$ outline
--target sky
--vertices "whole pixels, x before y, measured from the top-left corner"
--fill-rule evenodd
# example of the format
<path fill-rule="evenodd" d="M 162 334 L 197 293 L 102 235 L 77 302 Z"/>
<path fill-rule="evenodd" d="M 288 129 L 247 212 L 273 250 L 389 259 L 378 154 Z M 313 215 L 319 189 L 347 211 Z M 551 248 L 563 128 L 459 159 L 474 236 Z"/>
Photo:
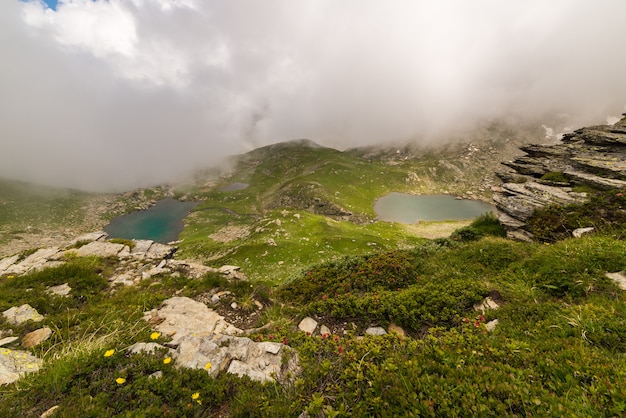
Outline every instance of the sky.
<path fill-rule="evenodd" d="M 626 24 L 626 0 L 393 0 L 46 0 L 1 0 L 0 9 L 0 176 L 91 190 L 120 190 L 172 181 L 195 169 L 217 163 L 228 155 L 245 152 L 262 145 L 304 137 L 324 145 L 342 148 L 401 141 L 436 142 L 470 129 L 478 123 L 499 118 L 529 119 L 565 112 L 580 126 L 626 112 Z"/>

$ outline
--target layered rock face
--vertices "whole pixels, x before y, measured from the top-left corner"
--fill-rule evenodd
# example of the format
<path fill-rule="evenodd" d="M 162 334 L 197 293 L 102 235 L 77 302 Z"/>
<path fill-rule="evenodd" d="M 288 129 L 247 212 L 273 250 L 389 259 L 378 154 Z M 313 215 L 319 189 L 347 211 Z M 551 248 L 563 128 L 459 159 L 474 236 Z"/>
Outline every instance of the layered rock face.
<path fill-rule="evenodd" d="M 508 168 L 496 173 L 503 183 L 500 187 L 494 188 L 494 197 L 500 222 L 506 227 L 509 238 L 531 242 L 534 238 L 526 223 L 536 209 L 553 204 L 562 205 L 585 202 L 587 198 L 587 193 L 576 191 L 576 186 L 587 186 L 601 190 L 626 188 L 626 116 L 613 125 L 585 127 L 563 137 L 560 143 L 549 145 L 529 145 L 519 148 L 527 154 L 512 161 L 503 163 Z"/>

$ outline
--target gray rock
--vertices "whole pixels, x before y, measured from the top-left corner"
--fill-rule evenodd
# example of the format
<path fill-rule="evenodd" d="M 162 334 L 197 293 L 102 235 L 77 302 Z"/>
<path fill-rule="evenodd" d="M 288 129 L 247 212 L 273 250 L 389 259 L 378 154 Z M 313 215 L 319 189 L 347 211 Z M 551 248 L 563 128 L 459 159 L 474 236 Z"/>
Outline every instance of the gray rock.
<path fill-rule="evenodd" d="M 387 333 L 383 327 L 370 327 L 366 329 L 365 334 L 368 335 L 386 335 Z"/>
<path fill-rule="evenodd" d="M 18 307 L 13 307 L 6 310 L 2 313 L 5 319 L 11 324 L 18 325 L 30 320 L 35 322 L 39 322 L 43 320 L 43 316 L 39 314 L 36 310 L 29 305 L 25 304 Z"/>
<path fill-rule="evenodd" d="M 54 294 L 60 296 L 65 296 L 65 297 L 69 296 L 71 289 L 68 284 L 69 283 L 65 283 L 63 284 L 49 287 L 46 291 L 46 292 L 50 294 Z"/>
<path fill-rule="evenodd" d="M 511 169 L 495 173 L 505 182 L 500 189 L 494 189 L 493 199 L 498 211 L 498 218 L 507 231 L 507 236 L 512 239 L 530 241 L 535 239 L 526 224 L 536 209 L 549 205 L 560 205 L 585 202 L 588 198 L 586 194 L 573 191 L 572 186 L 589 186 L 606 190 L 626 188 L 626 133 L 623 127 L 626 117 L 611 126 L 595 126 L 580 129 L 564 136 L 561 143 L 554 145 L 529 145 L 519 148 L 529 155 L 518 157 L 514 161 L 502 163 Z M 540 178 L 546 173 L 563 173 L 565 178 L 558 181 Z"/>
<path fill-rule="evenodd" d="M 289 369 L 294 370 L 293 364 L 283 371 L 283 351 L 292 349 L 279 343 L 265 342 L 256 343 L 245 337 L 218 335 L 213 335 L 205 337 L 188 336 L 182 339 L 177 349 L 177 358 L 176 363 L 177 367 L 181 367 L 201 369 L 206 369 L 213 377 L 224 371 L 241 376 L 247 376 L 253 380 L 264 382 L 272 381 L 276 378 L 280 380 L 284 378 Z"/>
<path fill-rule="evenodd" d="M 156 317 L 163 320 L 154 328 L 162 333 L 173 338 L 169 344 L 173 346 L 178 345 L 183 337 L 192 335 L 199 337 L 208 336 L 214 334 L 238 335 L 244 331 L 226 322 L 222 316 L 202 303 L 186 297 L 174 297 L 164 301 L 160 309 L 154 312 L 152 311 L 144 314 L 144 319 L 149 322 Z"/>
<path fill-rule="evenodd" d="M 18 350 L 12 350 L 5 348 L 0 348 L 0 385 L 15 382 L 24 374 L 38 371 L 42 364 L 42 360 L 38 359 L 27 352 Z"/>
<path fill-rule="evenodd" d="M 310 335 L 313 335 L 317 327 L 318 323 L 314 319 L 309 317 L 305 317 L 305 318 L 301 320 L 298 326 L 299 330 L 300 330 Z"/>
<path fill-rule="evenodd" d="M 15 255 L 13 256 L 4 258 L 0 260 L 0 274 L 3 274 L 5 270 L 6 270 L 10 267 L 15 263 L 16 263 L 19 258 L 19 255 Z"/>
<path fill-rule="evenodd" d="M 92 256 L 105 257 L 115 257 L 121 252 L 125 245 L 121 244 L 108 242 L 93 241 L 81 247 L 76 251 L 77 255 L 81 257 Z"/>

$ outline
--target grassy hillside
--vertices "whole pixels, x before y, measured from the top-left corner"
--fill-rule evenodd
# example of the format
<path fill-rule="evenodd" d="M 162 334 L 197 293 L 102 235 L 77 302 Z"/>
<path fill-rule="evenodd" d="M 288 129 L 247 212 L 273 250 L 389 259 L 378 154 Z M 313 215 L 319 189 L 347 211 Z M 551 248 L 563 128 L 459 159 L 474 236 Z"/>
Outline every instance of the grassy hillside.
<path fill-rule="evenodd" d="M 355 149 L 343 152 L 303 140 L 271 145 L 234 158 L 230 172 L 218 178 L 200 179 L 196 185 L 179 188 L 178 193 L 187 197 L 204 201 L 187 219 L 178 257 L 199 259 L 210 265 L 232 264 L 241 266 L 252 279 L 282 283 L 310 264 L 339 259 L 347 254 L 355 255 L 412 246 L 422 241 L 416 237 L 432 235 L 424 228 L 439 229 L 441 225 L 423 225 L 419 228 L 391 223 L 375 222 L 374 201 L 392 191 L 412 193 L 448 193 L 489 199 L 494 170 L 499 162 L 492 155 L 509 156 L 514 145 L 530 132 L 522 129 L 516 134 L 505 126 L 493 125 L 476 135 L 475 140 L 445 145 L 434 148 L 403 146 L 398 147 Z M 233 183 L 244 183 L 250 186 L 244 190 L 224 192 L 220 189 Z M 459 222 L 456 227 L 468 224 Z"/>
<path fill-rule="evenodd" d="M 28 375 L 18 383 L 0 388 L 0 416 L 37 416 L 55 404 L 59 406 L 56 416 L 230 416 L 241 417 L 298 416 L 305 411 L 312 417 L 348 416 L 620 416 L 626 413 L 626 307 L 623 291 L 603 275 L 608 271 L 620 271 L 626 264 L 626 243 L 608 233 L 563 240 L 550 245 L 519 243 L 492 236 L 479 238 L 485 231 L 497 232 L 492 221 L 483 219 L 454 239 L 428 241 L 409 249 L 379 252 L 316 265 L 276 289 L 255 285 L 254 296 L 269 302 L 256 325 L 272 324 L 250 336 L 257 341 L 281 341 L 297 349 L 302 371 L 292 385 L 262 384 L 224 374 L 212 379 L 205 371 L 177 369 L 174 360 L 164 362 L 165 353 L 126 355 L 123 350 L 131 343 L 151 341 L 149 325 L 141 320 L 142 313 L 158 306 L 167 297 L 176 294 L 199 298 L 211 289 L 231 290 L 241 304 L 250 296 L 250 287 L 230 284 L 211 274 L 199 280 L 165 276 L 143 280 L 138 287 L 111 292 L 105 282 L 115 267 L 110 260 L 74 258 L 65 266 L 0 281 L 0 309 L 29 302 L 46 316 L 43 323 L 55 330 L 52 338 L 31 351 L 45 359 L 46 367 L 40 373 Z M 306 336 L 294 327 L 304 315 L 312 315 L 332 328 L 333 336 Z M 407 336 L 392 335 L 358 337 L 368 325 L 401 325 Z M 44 288 L 66 282 L 75 290 L 69 298 L 50 296 Z M 472 307 L 488 295 L 498 302 L 502 308 L 481 313 Z M 12 326 L 2 322 L 0 328 L 20 335 L 41 325 Z M 485 324 L 497 318 L 499 322 L 494 331 L 487 331 Z M 156 370 L 164 373 L 160 379 L 149 378 Z M 156 342 L 167 342 L 168 336 L 158 336 Z"/>

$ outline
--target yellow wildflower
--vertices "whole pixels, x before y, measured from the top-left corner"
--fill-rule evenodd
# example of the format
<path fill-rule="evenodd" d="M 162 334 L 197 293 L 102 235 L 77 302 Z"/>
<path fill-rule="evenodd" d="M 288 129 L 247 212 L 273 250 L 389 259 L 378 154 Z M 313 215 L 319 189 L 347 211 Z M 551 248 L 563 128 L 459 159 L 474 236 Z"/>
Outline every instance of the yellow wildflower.
<path fill-rule="evenodd" d="M 199 392 L 196 392 L 191 395 L 192 400 L 198 400 L 200 395 Z"/>
<path fill-rule="evenodd" d="M 107 350 L 104 354 L 104 357 L 108 357 L 112 356 L 115 352 L 115 349 L 109 349 L 111 350 Z"/>
<path fill-rule="evenodd" d="M 150 335 L 150 339 L 153 340 L 155 340 L 159 338 L 161 334 L 160 332 L 152 332 Z"/>
<path fill-rule="evenodd" d="M 172 358 L 170 357 L 166 357 L 163 361 L 164 364 L 169 364 L 172 360 Z"/>
<path fill-rule="evenodd" d="M 208 370 L 210 370 L 212 366 L 211 362 L 207 362 L 205 365 L 205 369 Z"/>
<path fill-rule="evenodd" d="M 115 380 L 117 384 L 121 385 L 125 383 L 126 381 L 126 379 L 122 377 L 117 377 L 119 378 L 115 378 L 117 379 Z"/>
<path fill-rule="evenodd" d="M 12 279 L 16 276 L 10 275 L 6 277 L 9 279 Z"/>

